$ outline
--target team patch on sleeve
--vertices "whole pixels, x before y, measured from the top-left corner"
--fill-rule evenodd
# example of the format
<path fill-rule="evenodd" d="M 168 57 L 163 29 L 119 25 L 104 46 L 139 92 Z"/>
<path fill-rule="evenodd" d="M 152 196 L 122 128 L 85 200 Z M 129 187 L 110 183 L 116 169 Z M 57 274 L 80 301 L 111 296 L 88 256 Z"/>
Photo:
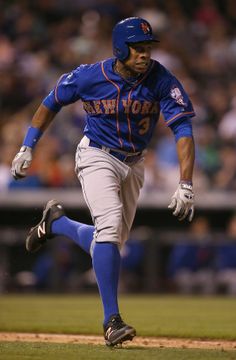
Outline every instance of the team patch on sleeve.
<path fill-rule="evenodd" d="M 176 101 L 176 103 L 182 106 L 187 106 L 186 101 L 185 103 L 184 98 L 181 92 L 180 88 L 175 85 L 171 88 L 170 92 L 170 96 Z"/>

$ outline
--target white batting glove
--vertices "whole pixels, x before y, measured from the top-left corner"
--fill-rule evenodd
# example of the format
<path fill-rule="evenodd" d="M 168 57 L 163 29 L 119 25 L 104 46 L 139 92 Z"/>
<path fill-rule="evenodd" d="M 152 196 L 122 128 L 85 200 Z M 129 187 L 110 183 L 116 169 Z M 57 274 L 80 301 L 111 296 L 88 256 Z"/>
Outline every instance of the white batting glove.
<path fill-rule="evenodd" d="M 31 148 L 27 146 L 23 146 L 19 149 L 21 150 L 18 152 L 13 160 L 12 165 L 11 172 L 13 176 L 16 180 L 19 179 L 26 177 L 27 173 L 27 169 L 30 167 L 32 159 L 32 148 Z"/>
<path fill-rule="evenodd" d="M 186 217 L 191 222 L 193 218 L 194 214 L 194 196 L 193 189 L 192 185 L 185 183 L 180 183 L 176 191 L 173 196 L 172 195 L 170 206 L 169 204 L 168 209 L 172 210 L 173 215 L 178 217 L 178 220 L 181 221 L 185 219 Z"/>

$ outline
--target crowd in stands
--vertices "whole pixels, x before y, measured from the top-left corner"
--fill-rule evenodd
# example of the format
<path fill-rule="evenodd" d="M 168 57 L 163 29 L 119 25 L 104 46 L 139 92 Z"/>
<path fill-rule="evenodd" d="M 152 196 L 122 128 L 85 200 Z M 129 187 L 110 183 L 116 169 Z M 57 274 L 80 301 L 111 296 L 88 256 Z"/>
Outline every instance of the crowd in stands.
<path fill-rule="evenodd" d="M 176 243 L 171 249 L 166 268 L 166 275 L 174 289 L 184 294 L 199 293 L 204 294 L 225 293 L 236 296 L 236 215 L 235 213 L 230 216 L 223 232 L 214 233 L 207 217 L 203 216 L 196 217 L 190 227 L 188 234 L 179 234 Z"/>
<path fill-rule="evenodd" d="M 74 173 L 74 153 L 85 123 L 85 116 L 80 101 L 64 108 L 57 116 L 53 124 L 38 144 L 28 178 L 20 182 L 11 179 L 10 168 L 12 160 L 21 145 L 25 133 L 33 114 L 43 99 L 54 86 L 61 74 L 68 72 L 83 63 L 92 63 L 112 56 L 111 31 L 115 23 L 123 18 L 131 16 L 141 16 L 149 20 L 161 42 L 153 49 L 153 58 L 161 62 L 182 82 L 194 105 L 196 116 L 193 120 L 193 125 L 196 142 L 196 165 L 194 177 L 195 187 L 202 191 L 209 189 L 224 190 L 236 190 L 236 29 L 236 6 L 234 0 L 200 0 L 192 2 L 187 0 L 118 0 L 33 0 L 9 1 L 0 0 L 0 113 L 0 191 L 7 191 L 15 188 L 68 187 L 80 187 Z M 161 118 L 146 159 L 146 181 L 144 191 L 175 189 L 178 176 L 178 166 L 173 135 Z"/>

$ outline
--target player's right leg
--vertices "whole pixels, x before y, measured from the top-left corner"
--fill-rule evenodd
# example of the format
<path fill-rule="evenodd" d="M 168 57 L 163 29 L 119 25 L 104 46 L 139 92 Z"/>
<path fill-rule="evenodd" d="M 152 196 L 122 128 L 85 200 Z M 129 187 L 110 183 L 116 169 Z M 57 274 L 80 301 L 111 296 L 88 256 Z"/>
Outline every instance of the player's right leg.
<path fill-rule="evenodd" d="M 52 238 L 56 235 L 62 235 L 66 236 L 70 238 L 84 250 L 89 254 L 94 231 L 94 226 L 88 225 L 74 221 L 65 216 L 65 212 L 62 205 L 56 200 L 50 200 L 46 205 L 43 214 L 42 218 L 38 224 L 30 230 L 26 240 L 26 249 L 30 252 L 36 252 L 45 244 L 48 239 Z"/>

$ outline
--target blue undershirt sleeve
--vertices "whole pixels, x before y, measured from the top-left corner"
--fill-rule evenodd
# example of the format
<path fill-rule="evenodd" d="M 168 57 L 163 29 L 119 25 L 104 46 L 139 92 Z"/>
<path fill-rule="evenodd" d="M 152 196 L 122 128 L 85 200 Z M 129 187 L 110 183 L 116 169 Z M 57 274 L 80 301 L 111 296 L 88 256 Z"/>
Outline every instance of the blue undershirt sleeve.
<path fill-rule="evenodd" d="M 57 113 L 58 112 L 61 110 L 62 106 L 62 105 L 57 102 L 55 96 L 55 90 L 52 90 L 42 102 L 44 106 L 45 106 L 52 111 Z"/>
<path fill-rule="evenodd" d="M 192 123 L 190 118 L 189 117 L 185 117 L 177 121 L 176 121 L 168 127 L 172 128 L 171 129 L 175 137 L 175 141 L 177 142 L 181 137 L 191 137 L 193 136 L 192 127 Z"/>

